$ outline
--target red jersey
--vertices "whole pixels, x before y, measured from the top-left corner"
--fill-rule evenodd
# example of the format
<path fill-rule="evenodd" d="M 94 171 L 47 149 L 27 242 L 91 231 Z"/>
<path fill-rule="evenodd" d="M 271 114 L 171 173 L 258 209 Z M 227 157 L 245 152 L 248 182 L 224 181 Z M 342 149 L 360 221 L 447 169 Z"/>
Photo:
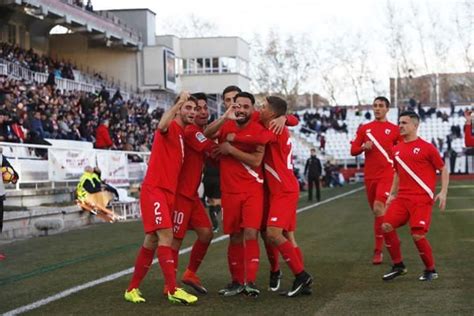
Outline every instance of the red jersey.
<path fill-rule="evenodd" d="M 228 193 L 239 193 L 248 192 L 254 190 L 261 190 L 263 182 L 263 174 L 261 166 L 254 168 L 236 159 L 230 155 L 222 155 L 220 159 L 220 177 L 221 191 Z M 219 142 L 221 143 L 226 141 L 227 134 L 232 133 L 238 135 L 251 137 L 265 132 L 265 128 L 252 120 L 243 128 L 240 128 L 235 121 L 228 121 L 221 127 L 219 135 Z M 249 153 L 255 152 L 257 145 L 240 143 L 235 143 L 234 146 L 240 150 Z"/>
<path fill-rule="evenodd" d="M 285 127 L 280 135 L 277 135 L 271 132 L 267 129 L 254 137 L 250 137 L 243 135 L 236 135 L 234 141 L 237 142 L 259 144 L 266 144 L 265 153 L 263 161 L 265 177 L 270 193 L 275 194 L 283 192 L 299 192 L 299 185 L 293 171 L 292 158 L 292 148 L 290 136 L 288 129 Z"/>
<path fill-rule="evenodd" d="M 387 121 L 385 122 L 373 121 L 359 127 L 357 131 L 356 137 L 351 143 L 351 155 L 356 156 L 363 152 L 362 146 L 365 142 L 370 141 L 374 143 L 371 150 L 365 151 L 364 179 L 379 179 L 384 177 L 393 175 L 393 168 L 392 164 L 389 160 L 392 155 L 392 147 L 400 141 L 399 127 Z M 373 139 L 375 139 L 383 149 L 387 156 L 384 155 L 381 150 L 378 149 Z"/>
<path fill-rule="evenodd" d="M 474 135 L 472 126 L 474 126 L 471 124 L 467 124 L 464 126 L 465 140 L 465 147 L 474 147 Z"/>
<path fill-rule="evenodd" d="M 174 194 L 176 190 L 178 182 L 178 177 L 181 170 L 184 158 L 184 149 L 183 138 L 184 130 L 174 119 L 170 124 L 166 132 L 162 133 L 158 130 L 155 132 L 150 159 L 149 160 L 147 171 L 143 183 L 143 185 L 162 188 L 167 190 Z"/>
<path fill-rule="evenodd" d="M 197 191 L 200 184 L 202 172 L 204 165 L 204 161 L 206 153 L 208 154 L 212 151 L 213 147 L 217 146 L 214 142 L 204 136 L 203 129 L 193 124 L 186 126 L 184 133 L 184 163 L 179 176 L 177 192 L 187 197 L 191 198 L 197 195 Z"/>
<path fill-rule="evenodd" d="M 430 143 L 418 137 L 416 140 L 407 143 L 401 142 L 393 148 L 395 158 L 394 161 L 394 165 L 399 177 L 399 187 L 397 196 L 404 197 L 410 197 L 419 196 L 423 200 L 427 199 L 431 200 L 427 193 L 414 179 L 405 169 L 398 160 L 399 159 L 415 173 L 429 188 L 434 194 L 436 183 L 436 170 L 440 170 L 444 167 L 444 163 L 437 149 Z"/>

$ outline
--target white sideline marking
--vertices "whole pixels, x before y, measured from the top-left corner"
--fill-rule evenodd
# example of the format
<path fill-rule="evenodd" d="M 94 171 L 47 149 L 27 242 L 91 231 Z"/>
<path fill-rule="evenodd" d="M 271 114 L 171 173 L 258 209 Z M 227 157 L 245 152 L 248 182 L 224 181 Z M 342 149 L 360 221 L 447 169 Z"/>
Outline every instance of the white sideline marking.
<path fill-rule="evenodd" d="M 104 277 L 68 289 L 51 296 L 9 311 L 3 314 L 5 316 L 17 315 L 40 307 L 73 294 L 106 282 L 112 281 L 126 275 L 133 273 L 133 267 Z M 297 214 L 312 208 L 328 203 L 335 200 L 355 193 L 364 189 L 363 186 L 330 198 L 329 199 L 306 206 L 297 210 Z M 228 238 L 228 235 L 222 235 L 212 240 L 211 244 L 219 242 Z M 180 255 L 191 251 L 192 247 L 188 247 L 179 251 Z M 152 264 L 157 263 L 158 259 L 154 259 Z"/>

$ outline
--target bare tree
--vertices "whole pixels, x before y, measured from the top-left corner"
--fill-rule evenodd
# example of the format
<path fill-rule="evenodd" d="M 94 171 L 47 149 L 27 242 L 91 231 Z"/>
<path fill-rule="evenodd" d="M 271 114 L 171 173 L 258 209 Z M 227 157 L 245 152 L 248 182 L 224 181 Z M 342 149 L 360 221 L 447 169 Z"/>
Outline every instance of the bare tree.
<path fill-rule="evenodd" d="M 312 42 L 304 35 L 299 36 L 289 35 L 285 38 L 277 31 L 271 30 L 266 37 L 262 39 L 261 35 L 255 35 L 251 45 L 251 65 L 252 87 L 255 91 L 266 94 L 279 94 L 286 98 L 291 108 L 296 105 L 298 95 L 300 94 L 302 85 L 306 83 L 311 70 L 313 66 L 314 57 L 312 53 Z"/>
<path fill-rule="evenodd" d="M 192 14 L 180 20 L 172 19 L 168 19 L 163 23 L 163 27 L 164 33 L 172 34 L 182 38 L 191 37 L 200 37 L 217 36 L 219 31 L 217 25 L 210 21 Z"/>
<path fill-rule="evenodd" d="M 462 47 L 463 53 L 463 57 L 465 65 L 467 72 L 474 72 L 474 3 L 470 0 L 465 0 L 460 3 L 458 3 L 455 9 L 455 17 L 454 21 L 456 26 L 456 36 L 458 40 Z"/>

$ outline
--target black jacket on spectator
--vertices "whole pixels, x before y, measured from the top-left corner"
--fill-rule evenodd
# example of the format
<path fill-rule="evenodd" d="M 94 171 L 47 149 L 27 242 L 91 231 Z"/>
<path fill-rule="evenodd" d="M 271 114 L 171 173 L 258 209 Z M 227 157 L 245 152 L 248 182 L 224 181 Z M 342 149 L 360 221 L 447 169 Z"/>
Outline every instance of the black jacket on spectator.
<path fill-rule="evenodd" d="M 321 176 L 322 170 L 322 166 L 320 160 L 320 159 L 315 156 L 312 156 L 306 160 L 304 175 L 308 175 L 308 178 L 318 178 Z"/>

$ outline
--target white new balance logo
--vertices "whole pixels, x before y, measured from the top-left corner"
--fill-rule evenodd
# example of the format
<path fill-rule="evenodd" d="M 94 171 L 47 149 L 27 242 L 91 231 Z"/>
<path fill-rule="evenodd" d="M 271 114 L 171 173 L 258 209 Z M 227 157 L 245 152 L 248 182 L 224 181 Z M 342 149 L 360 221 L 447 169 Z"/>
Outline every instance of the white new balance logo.
<path fill-rule="evenodd" d="M 279 220 L 278 219 L 277 217 L 271 217 L 270 220 L 271 222 L 275 222 Z"/>

